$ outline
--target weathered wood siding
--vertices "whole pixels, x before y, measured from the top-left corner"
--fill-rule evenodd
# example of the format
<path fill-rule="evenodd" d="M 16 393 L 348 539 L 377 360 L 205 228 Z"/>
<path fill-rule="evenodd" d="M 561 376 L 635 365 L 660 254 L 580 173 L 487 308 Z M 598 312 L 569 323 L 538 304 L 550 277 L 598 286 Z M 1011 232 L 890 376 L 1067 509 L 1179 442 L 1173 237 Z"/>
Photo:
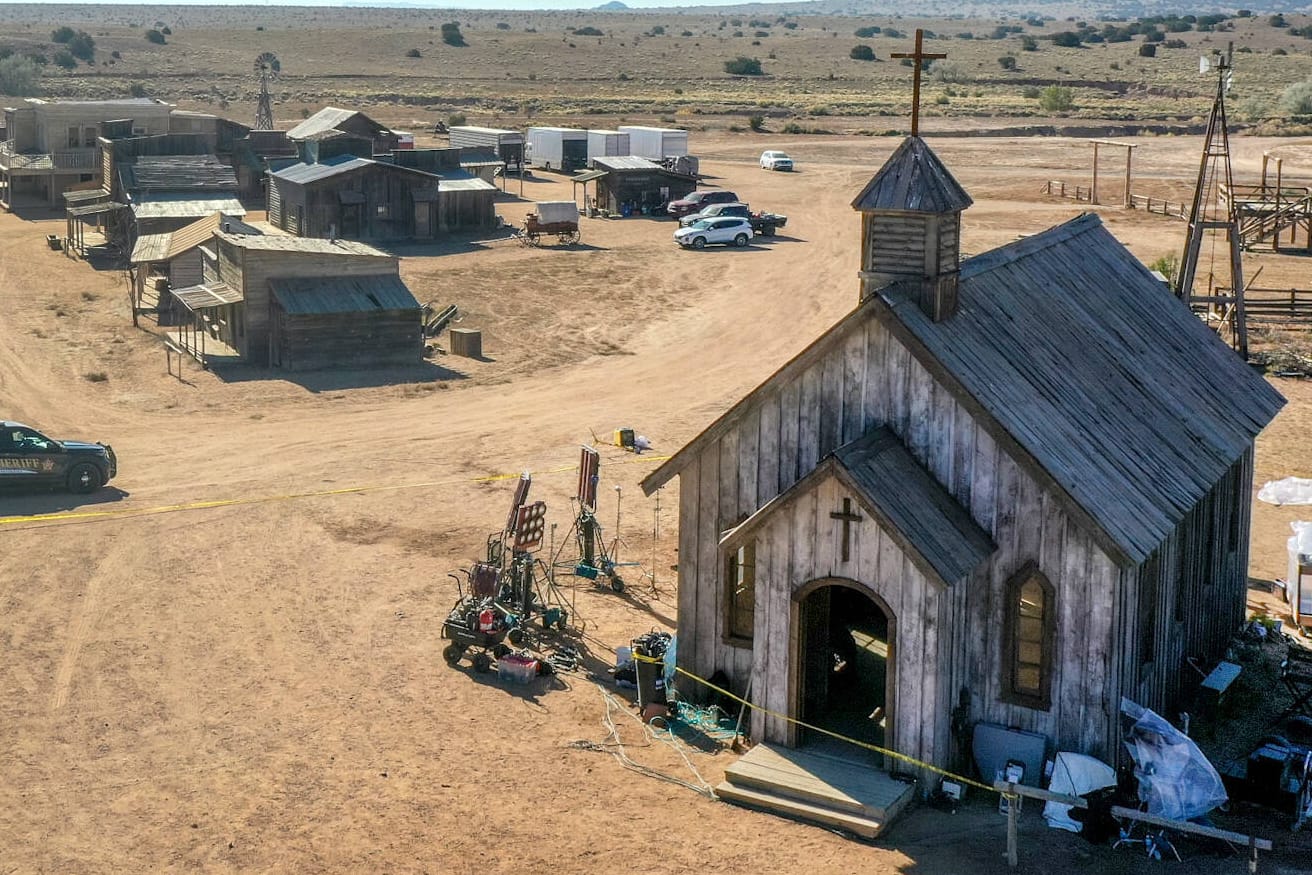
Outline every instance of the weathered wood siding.
<path fill-rule="evenodd" d="M 416 364 L 422 361 L 423 349 L 420 310 L 357 312 L 328 314 L 288 315 L 279 308 L 275 300 L 272 335 L 273 361 L 286 370 L 301 371 L 343 366 L 361 368 Z"/>
<path fill-rule="evenodd" d="M 442 192 L 437 203 L 415 202 L 416 211 L 435 207 L 438 218 L 437 230 L 441 232 L 456 232 L 493 229 L 496 225 L 495 204 L 496 191 L 486 190 L 456 190 Z M 420 227 L 417 211 L 416 228 Z"/>
<path fill-rule="evenodd" d="M 1202 671 L 1211 671 L 1245 616 L 1253 465 L 1253 452 L 1250 448 L 1144 565 L 1126 570 L 1121 578 L 1117 635 L 1122 643 L 1116 667 L 1125 696 L 1162 713 L 1197 689 L 1203 677 L 1188 664 L 1191 656 Z"/>
<path fill-rule="evenodd" d="M 416 188 L 437 188 L 437 177 L 427 177 L 386 164 L 378 164 L 364 167 L 351 173 L 299 185 L 282 181 L 281 197 L 286 201 L 286 212 L 295 203 L 304 207 L 301 226 L 293 232 L 306 237 L 372 240 L 396 240 L 413 238 L 415 234 L 415 203 L 411 192 Z M 437 227 L 430 221 L 426 236 L 429 240 L 437 235 Z M 341 195 L 344 191 L 361 203 L 343 203 Z M 284 230 L 294 230 L 284 225 Z"/>
<path fill-rule="evenodd" d="M 758 538 L 757 566 L 758 596 L 753 667 L 757 679 L 753 700 L 774 713 L 797 713 L 800 693 L 801 665 L 792 655 L 799 628 L 798 590 L 811 581 L 824 580 L 846 585 L 860 584 L 881 598 L 891 611 L 890 634 L 893 699 L 886 728 L 886 744 L 914 757 L 938 761 L 950 747 L 948 720 L 935 718 L 950 712 L 950 687 L 947 680 L 951 654 L 950 615 L 953 600 L 927 579 L 894 541 L 869 519 L 855 526 L 848 562 L 841 559 L 841 530 L 828 515 L 852 494 L 831 478 L 807 495 L 798 498 L 765 525 Z M 752 728 L 754 736 L 793 743 L 796 735 L 785 721 L 756 711 Z"/>
<path fill-rule="evenodd" d="M 283 211 L 282 188 L 278 181 L 269 175 L 268 179 L 267 208 L 267 217 L 270 224 L 286 231 Z"/>
<path fill-rule="evenodd" d="M 889 594 L 900 641 L 896 661 L 899 695 L 916 691 L 912 703 L 895 702 L 900 742 L 912 744 L 929 760 L 946 765 L 953 753 L 947 731 L 951 704 L 963 686 L 970 692 L 972 717 L 1044 732 L 1065 748 L 1107 755 L 1115 745 L 1113 706 L 1119 695 L 1114 667 L 1118 654 L 1110 635 L 1115 620 L 1118 569 L 1093 540 L 932 375 L 875 318 L 866 318 L 794 375 L 762 395 L 690 465 L 681 471 L 680 602 L 680 657 L 688 669 L 704 677 L 720 668 L 742 692 L 753 665 L 757 691 L 774 689 L 793 670 L 787 659 L 791 638 L 780 638 L 780 613 L 796 587 L 838 569 L 867 587 Z M 830 495 L 807 524 L 804 512 L 786 539 L 774 528 L 757 542 L 758 655 L 723 638 L 723 564 L 718 536 L 812 470 L 824 456 L 877 425 L 887 425 L 990 535 L 999 549 L 973 576 L 937 597 L 915 592 L 921 585 L 915 568 L 890 553 L 876 525 L 868 520 L 854 527 L 851 570 L 837 558 L 841 526 L 826 516 L 842 503 Z M 1058 592 L 1052 707 L 1042 712 L 1003 700 L 1004 591 L 1007 580 L 1028 561 L 1034 561 Z M 925 725 L 917 736 L 901 726 L 913 717 Z M 766 737 L 787 742 L 776 726 L 766 725 Z"/>
<path fill-rule="evenodd" d="M 270 360 L 271 298 L 268 279 L 280 277 L 322 277 L 367 276 L 397 273 L 399 261 L 396 257 L 362 257 L 351 255 L 334 256 L 325 253 L 250 249 L 239 247 L 228 241 L 216 238 L 218 278 L 243 293 L 245 322 L 239 350 L 245 359 L 253 364 L 268 365 Z"/>
<path fill-rule="evenodd" d="M 201 283 L 203 261 L 199 246 L 186 252 L 180 254 L 170 261 L 168 265 L 168 272 L 170 284 L 175 288 L 183 288 Z"/>

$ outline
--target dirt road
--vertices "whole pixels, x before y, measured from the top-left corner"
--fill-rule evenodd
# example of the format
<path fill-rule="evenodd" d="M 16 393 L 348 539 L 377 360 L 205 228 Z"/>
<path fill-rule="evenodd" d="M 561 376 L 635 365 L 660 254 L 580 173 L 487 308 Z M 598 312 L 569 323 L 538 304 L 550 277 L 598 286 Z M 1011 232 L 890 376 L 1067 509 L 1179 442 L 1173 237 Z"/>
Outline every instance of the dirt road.
<path fill-rule="evenodd" d="M 877 847 L 705 800 L 689 790 L 624 771 L 611 757 L 569 743 L 603 740 L 604 698 L 587 673 L 520 689 L 441 664 L 438 629 L 455 596 L 447 571 L 469 563 L 505 517 L 511 486 L 491 476 L 535 470 L 534 495 L 548 500 L 558 542 L 567 536 L 577 446 L 623 425 L 650 437 L 657 455 L 673 451 L 856 304 L 859 221 L 847 205 L 897 142 L 865 138 L 770 140 L 798 158 L 797 174 L 768 174 L 755 165 L 761 142 L 729 136 L 703 144 L 708 181 L 790 218 L 784 235 L 743 250 L 678 251 L 666 220 L 585 220 L 581 248 L 529 250 L 504 237 L 406 257 L 401 271 L 418 298 L 459 304 L 466 326 L 484 329 L 485 362 L 443 356 L 406 373 L 273 375 L 234 369 L 220 376 L 189 365 L 181 382 L 167 375 L 157 337 L 132 327 L 122 278 L 46 249 L 43 235 L 62 232 L 63 220 L 0 215 L 0 416 L 29 422 L 57 435 L 113 442 L 122 475 L 92 500 L 56 495 L 0 496 L 0 517 L 67 510 L 112 511 L 112 517 L 0 524 L 0 857 L 17 872 L 274 871 L 278 872 L 805 871 L 989 871 L 998 867 L 1002 821 L 984 816 L 969 834 L 940 843 L 921 819 Z M 636 488 L 654 459 L 603 448 L 601 519 L 611 530 L 619 510 L 622 558 L 642 563 L 623 598 L 584 583 L 572 594 L 600 677 L 615 646 L 650 628 L 675 625 L 675 491 L 663 492 L 659 509 Z M 1075 215 L 1081 207 L 1039 195 L 1044 178 L 1085 174 L 1086 147 L 1071 142 L 963 140 L 933 144 L 977 200 L 964 219 L 963 248 L 977 253 Z M 1309 474 L 1307 388 L 1282 380 L 1291 404 L 1259 445 L 1258 478 Z M 1148 139 L 1136 158 L 1147 187 L 1163 192 L 1188 188 L 1198 142 Z M 1179 250 L 1183 223 L 1106 208 L 1106 222 L 1145 261 Z M 1282 571 L 1285 512 L 1258 505 L 1253 575 L 1271 578 Z M 697 780 L 675 753 L 617 716 L 634 760 L 687 781 Z M 570 198 L 570 185 L 556 179 L 526 184 L 527 200 Z M 715 784 L 730 753 L 694 754 L 703 778 Z M 1268 143 L 1241 141 L 1238 163 L 1249 169 Z M 497 209 L 514 223 L 530 206 L 508 198 Z M 225 500 L 229 506 L 155 513 L 166 506 Z"/>

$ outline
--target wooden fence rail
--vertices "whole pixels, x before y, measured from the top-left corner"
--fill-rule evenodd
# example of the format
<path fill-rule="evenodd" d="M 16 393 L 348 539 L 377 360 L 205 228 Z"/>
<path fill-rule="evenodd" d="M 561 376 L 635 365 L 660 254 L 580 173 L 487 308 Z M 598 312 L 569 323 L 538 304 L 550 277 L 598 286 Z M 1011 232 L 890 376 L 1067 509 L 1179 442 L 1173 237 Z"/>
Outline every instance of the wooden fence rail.
<path fill-rule="evenodd" d="M 1050 180 L 1045 183 L 1045 191 L 1048 195 L 1060 197 L 1086 202 L 1092 202 L 1092 192 L 1090 187 L 1078 185 L 1069 186 L 1062 180 Z"/>
<path fill-rule="evenodd" d="M 1270 852 L 1273 846 L 1270 840 L 1184 821 L 1178 821 L 1119 806 L 1111 806 L 1110 813 L 1115 818 L 1140 822 L 1174 831 L 1216 839 L 1249 849 L 1248 872 L 1257 873 L 1258 851 Z M 1004 781 L 994 781 L 994 789 L 1006 795 L 1026 797 L 1068 805 L 1078 809 L 1088 810 L 1088 804 L 1085 799 Z M 1007 859 L 1009 867 L 1014 868 L 1018 865 L 1018 837 L 1017 822 L 1019 805 L 1011 804 L 1008 808 L 1007 847 Z"/>
<path fill-rule="evenodd" d="M 1147 212 L 1180 219 L 1188 219 L 1185 203 L 1180 202 L 1172 202 L 1166 199 L 1132 194 L 1130 206 L 1133 209 L 1143 209 Z"/>

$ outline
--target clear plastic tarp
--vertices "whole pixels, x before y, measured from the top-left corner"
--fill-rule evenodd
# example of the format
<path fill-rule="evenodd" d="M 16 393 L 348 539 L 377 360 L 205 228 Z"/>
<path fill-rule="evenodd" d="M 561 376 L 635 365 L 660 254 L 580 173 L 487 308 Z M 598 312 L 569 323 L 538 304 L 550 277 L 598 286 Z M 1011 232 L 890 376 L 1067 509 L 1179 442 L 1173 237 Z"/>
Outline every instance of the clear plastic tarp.
<path fill-rule="evenodd" d="M 1312 479 L 1293 477 L 1289 477 L 1278 481 L 1270 481 L 1263 485 L 1258 493 L 1258 499 L 1264 502 L 1276 505 L 1303 505 L 1312 504 Z"/>
<path fill-rule="evenodd" d="M 1228 800 L 1220 776 L 1190 738 L 1154 712 L 1123 697 L 1120 709 L 1130 725 L 1125 733 L 1124 742 L 1135 764 L 1134 774 L 1138 782 L 1140 800 L 1145 802 L 1147 813 L 1184 822 L 1202 816 Z"/>

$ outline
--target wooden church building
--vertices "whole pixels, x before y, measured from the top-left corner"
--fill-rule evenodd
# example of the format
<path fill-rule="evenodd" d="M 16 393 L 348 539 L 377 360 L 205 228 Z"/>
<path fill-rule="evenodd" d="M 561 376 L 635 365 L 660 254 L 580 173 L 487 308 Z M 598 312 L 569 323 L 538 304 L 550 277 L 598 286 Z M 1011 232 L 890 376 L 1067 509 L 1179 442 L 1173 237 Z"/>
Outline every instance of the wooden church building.
<path fill-rule="evenodd" d="M 679 659 L 683 668 L 706 679 L 720 671 L 739 695 L 750 689 L 753 738 L 790 747 L 817 740 L 778 714 L 887 747 L 944 768 L 968 764 L 971 726 L 982 721 L 1044 734 L 1052 748 L 1118 760 L 1118 703 L 1123 696 L 1165 713 L 1201 680 L 1187 660 L 1213 667 L 1244 617 L 1254 439 L 1285 401 L 1179 301 L 1091 213 L 964 261 L 959 257 L 960 217 L 972 200 L 923 140 L 914 136 L 904 142 L 852 203 L 863 224 L 857 307 L 708 427 L 642 483 L 648 494 L 679 475 Z"/>

